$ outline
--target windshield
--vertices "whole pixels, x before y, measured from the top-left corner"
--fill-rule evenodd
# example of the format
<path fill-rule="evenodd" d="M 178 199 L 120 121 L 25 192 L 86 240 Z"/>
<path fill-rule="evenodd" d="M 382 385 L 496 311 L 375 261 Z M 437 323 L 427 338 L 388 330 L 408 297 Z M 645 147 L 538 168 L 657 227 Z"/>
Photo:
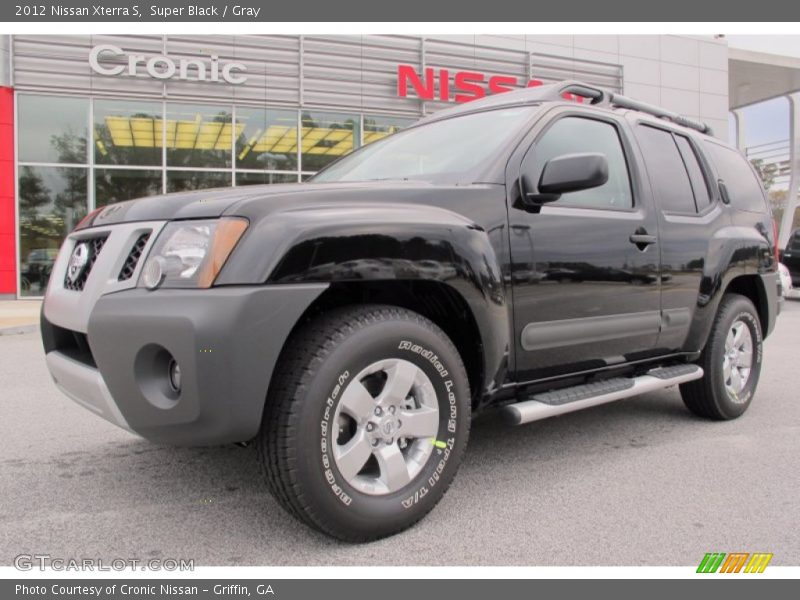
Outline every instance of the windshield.
<path fill-rule="evenodd" d="M 491 159 L 517 133 L 539 107 L 524 106 L 469 114 L 439 121 L 402 131 L 370 145 L 336 162 L 313 178 L 313 182 L 334 182 L 397 179 L 411 179 L 438 182 L 460 182 L 476 175 L 475 171 Z"/>

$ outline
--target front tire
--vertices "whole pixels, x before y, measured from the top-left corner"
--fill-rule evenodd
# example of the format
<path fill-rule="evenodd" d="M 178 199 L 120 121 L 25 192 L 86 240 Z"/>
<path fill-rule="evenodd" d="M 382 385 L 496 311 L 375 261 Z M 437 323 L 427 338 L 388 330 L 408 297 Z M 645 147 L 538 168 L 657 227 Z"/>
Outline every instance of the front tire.
<path fill-rule="evenodd" d="M 741 416 L 750 405 L 759 380 L 763 351 L 763 338 L 760 322 L 755 308 L 749 298 L 736 294 L 726 294 L 721 301 L 708 341 L 698 363 L 706 373 L 702 379 L 682 384 L 680 390 L 685 404 L 690 411 L 700 416 L 716 420 L 729 420 Z"/>
<path fill-rule="evenodd" d="M 417 313 L 397 307 L 371 305 L 340 308 L 306 323 L 291 337 L 276 367 L 256 448 L 270 491 L 288 512 L 311 527 L 344 541 L 363 542 L 391 535 L 410 527 L 429 512 L 442 497 L 452 481 L 466 447 L 470 422 L 470 394 L 466 372 L 456 348 L 440 328 Z"/>

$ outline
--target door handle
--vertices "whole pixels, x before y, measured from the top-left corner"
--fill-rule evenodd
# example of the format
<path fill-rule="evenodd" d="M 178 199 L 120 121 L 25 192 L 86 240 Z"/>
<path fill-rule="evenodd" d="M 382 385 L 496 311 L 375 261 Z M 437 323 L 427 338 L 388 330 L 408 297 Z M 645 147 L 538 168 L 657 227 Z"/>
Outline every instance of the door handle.
<path fill-rule="evenodd" d="M 653 235 L 648 234 L 644 228 L 639 228 L 636 232 L 629 237 L 629 241 L 635 245 L 639 251 L 645 251 L 648 247 L 648 246 L 657 242 L 657 237 Z"/>
<path fill-rule="evenodd" d="M 632 234 L 629 239 L 631 243 L 638 245 L 649 245 L 657 242 L 656 236 L 647 234 Z"/>

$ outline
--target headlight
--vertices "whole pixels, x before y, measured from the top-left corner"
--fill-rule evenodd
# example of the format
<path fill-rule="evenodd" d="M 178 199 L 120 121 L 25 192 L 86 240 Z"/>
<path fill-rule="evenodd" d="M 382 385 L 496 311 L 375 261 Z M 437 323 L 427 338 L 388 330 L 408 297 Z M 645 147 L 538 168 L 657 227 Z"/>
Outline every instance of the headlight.
<path fill-rule="evenodd" d="M 224 218 L 216 220 L 190 221 L 173 222 L 167 225 L 160 234 L 149 254 L 143 268 L 139 283 L 150 290 L 160 287 L 185 288 L 207 288 L 212 285 L 225 262 L 248 226 L 247 220 L 240 218 Z"/>

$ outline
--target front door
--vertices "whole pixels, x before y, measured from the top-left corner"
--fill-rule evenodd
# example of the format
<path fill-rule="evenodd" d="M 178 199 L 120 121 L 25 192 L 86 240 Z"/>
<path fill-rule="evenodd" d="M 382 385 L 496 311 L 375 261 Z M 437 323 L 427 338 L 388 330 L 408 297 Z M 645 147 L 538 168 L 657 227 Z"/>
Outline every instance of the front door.
<path fill-rule="evenodd" d="M 520 175 L 537 183 L 548 159 L 575 153 L 602 153 L 609 163 L 608 183 L 596 188 L 566 194 L 533 212 L 515 201 L 510 208 L 512 271 L 518 381 L 534 380 L 613 365 L 643 357 L 654 351 L 660 328 L 659 256 L 657 224 L 648 187 L 640 185 L 639 172 L 624 122 L 613 117 L 600 118 L 578 109 L 563 110 L 538 135 L 520 164 Z"/>

